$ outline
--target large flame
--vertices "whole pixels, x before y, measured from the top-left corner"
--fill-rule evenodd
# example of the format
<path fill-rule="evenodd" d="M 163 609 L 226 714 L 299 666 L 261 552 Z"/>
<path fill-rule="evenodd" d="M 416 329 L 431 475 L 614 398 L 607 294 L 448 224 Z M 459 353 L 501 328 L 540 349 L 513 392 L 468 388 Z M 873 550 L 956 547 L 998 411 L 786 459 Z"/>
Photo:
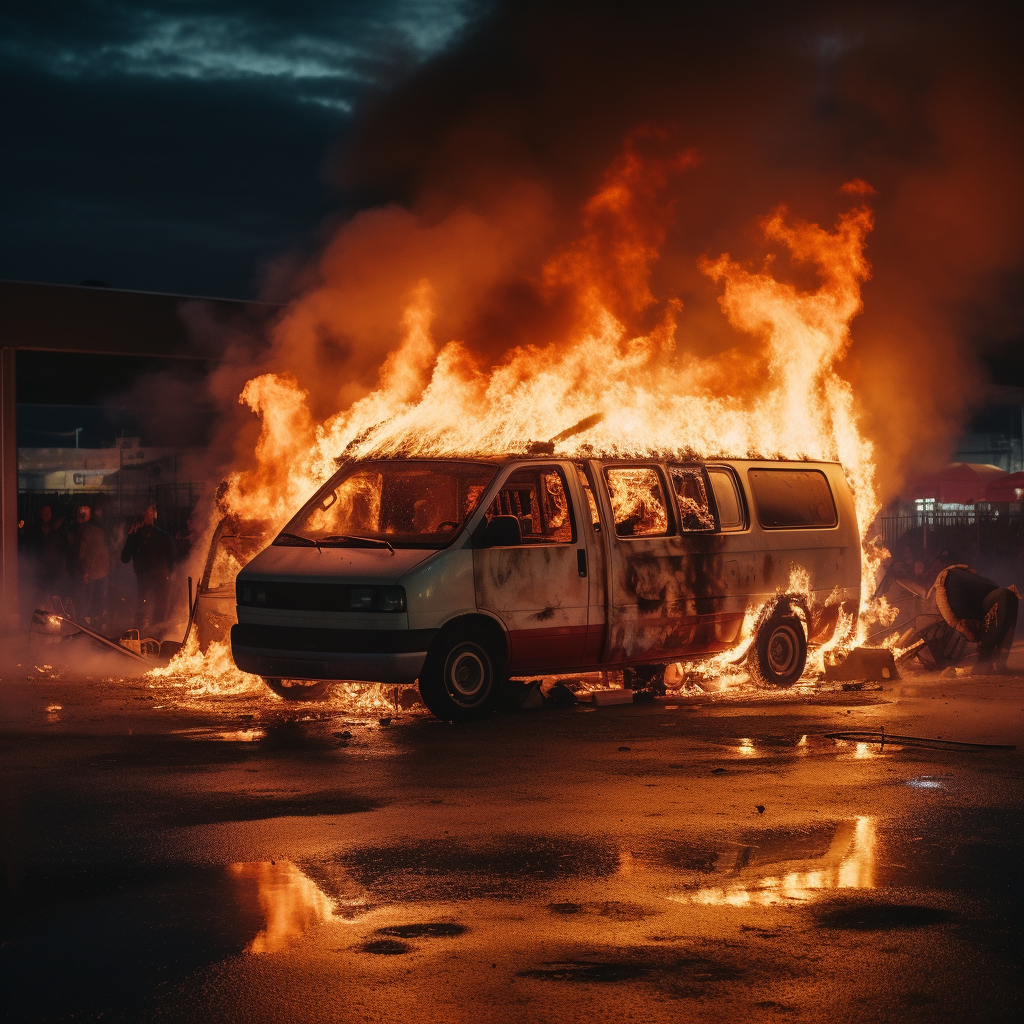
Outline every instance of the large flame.
<path fill-rule="evenodd" d="M 724 254 L 700 260 L 700 270 L 721 288 L 722 329 L 754 336 L 760 343 L 760 358 L 741 362 L 733 347 L 707 358 L 694 355 L 681 329 L 682 303 L 670 297 L 659 308 L 651 288 L 651 271 L 664 240 L 670 205 L 663 198 L 672 177 L 696 161 L 691 152 L 655 159 L 643 156 L 635 134 L 583 210 L 581 237 L 550 256 L 536 285 L 543 294 L 569 296 L 575 313 L 571 327 L 557 343 L 514 346 L 490 367 L 458 339 L 438 343 L 432 332 L 436 298 L 428 278 L 414 285 L 394 321 L 403 327 L 403 342 L 382 362 L 376 387 L 319 423 L 312 417 L 306 391 L 286 372 L 265 373 L 250 380 L 239 397 L 262 421 L 253 464 L 232 474 L 220 496 L 222 510 L 267 523 L 268 539 L 333 471 L 339 454 L 433 456 L 522 452 L 528 440 L 549 438 L 580 420 L 600 412 L 600 422 L 556 447 L 558 454 L 648 455 L 682 453 L 704 457 L 774 457 L 840 460 L 850 481 L 863 534 L 878 513 L 872 445 L 859 425 L 854 393 L 838 370 L 850 344 L 850 324 L 862 307 L 861 286 L 871 274 L 864 250 L 874 217 L 862 198 L 871 191 L 863 182 L 850 183 L 839 191 L 859 198 L 829 229 L 803 221 L 781 206 L 759 222 L 760 235 L 813 283 L 805 288 L 773 275 L 774 262 L 755 269 Z M 867 598 L 881 552 L 865 542 L 863 580 Z M 635 334 L 625 324 L 641 313 L 654 327 Z M 278 329 L 288 331 L 289 314 Z"/>

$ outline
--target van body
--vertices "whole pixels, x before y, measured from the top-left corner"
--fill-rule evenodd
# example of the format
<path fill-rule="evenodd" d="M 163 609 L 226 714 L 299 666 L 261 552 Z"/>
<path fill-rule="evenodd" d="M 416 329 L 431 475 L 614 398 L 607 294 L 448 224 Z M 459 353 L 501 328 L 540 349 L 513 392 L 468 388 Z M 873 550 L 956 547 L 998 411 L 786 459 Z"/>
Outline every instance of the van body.
<path fill-rule="evenodd" d="M 724 652 L 738 644 L 747 611 L 786 594 L 792 566 L 805 569 L 810 583 L 801 602 L 802 644 L 828 638 L 842 612 L 855 618 L 860 604 L 860 544 L 852 493 L 839 463 L 736 460 L 691 463 L 657 459 L 567 459 L 544 455 L 501 459 L 389 459 L 349 461 L 310 499 L 272 544 L 246 565 L 236 578 L 237 623 L 230 634 L 237 667 L 272 680 L 356 680 L 401 685 L 415 683 L 458 638 L 485 637 L 486 652 L 504 678 L 662 665 Z"/>

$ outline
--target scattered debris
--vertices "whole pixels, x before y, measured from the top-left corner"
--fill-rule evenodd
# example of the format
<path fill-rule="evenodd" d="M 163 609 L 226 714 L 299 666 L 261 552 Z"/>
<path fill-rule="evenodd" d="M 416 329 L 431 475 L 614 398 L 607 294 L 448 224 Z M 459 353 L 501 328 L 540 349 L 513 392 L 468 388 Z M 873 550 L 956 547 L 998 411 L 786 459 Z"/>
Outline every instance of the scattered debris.
<path fill-rule="evenodd" d="M 561 708 L 574 706 L 577 702 L 577 696 L 568 686 L 563 683 L 557 683 L 547 691 L 546 698 L 547 702 L 553 706 Z"/>
<path fill-rule="evenodd" d="M 163 640 L 142 636 L 138 629 L 131 629 L 124 632 L 116 639 L 108 637 L 77 621 L 73 605 L 68 606 L 58 597 L 51 598 L 51 609 L 38 608 L 34 610 L 30 624 L 29 643 L 33 635 L 40 636 L 51 642 L 71 640 L 86 636 L 104 647 L 151 667 L 155 664 L 165 665 L 182 649 L 192 629 L 196 608 L 192 596 L 193 580 L 188 576 L 189 615 L 184 636 L 181 641 Z"/>
<path fill-rule="evenodd" d="M 588 701 L 598 706 L 605 706 L 632 703 L 634 695 L 632 690 L 624 689 L 610 689 L 606 690 L 595 690 L 588 693 L 579 695 L 578 699 Z"/>
<path fill-rule="evenodd" d="M 876 681 L 901 679 L 891 650 L 887 648 L 869 648 L 861 646 L 848 652 L 829 652 L 825 657 L 824 677 L 826 681 Z"/>
<path fill-rule="evenodd" d="M 545 702 L 544 698 L 540 685 L 535 683 L 531 685 L 520 707 L 524 710 L 536 710 L 542 708 Z"/>

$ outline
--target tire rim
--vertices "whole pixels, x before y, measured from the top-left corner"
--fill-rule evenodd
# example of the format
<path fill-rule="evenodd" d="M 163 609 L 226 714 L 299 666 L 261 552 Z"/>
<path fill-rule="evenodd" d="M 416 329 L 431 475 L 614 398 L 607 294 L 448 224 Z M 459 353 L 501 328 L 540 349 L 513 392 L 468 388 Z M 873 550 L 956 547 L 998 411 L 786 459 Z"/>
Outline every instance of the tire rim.
<path fill-rule="evenodd" d="M 454 649 L 447 660 L 445 675 L 445 682 L 450 695 L 456 702 L 464 706 L 470 706 L 480 703 L 490 689 L 490 663 L 485 653 L 475 645 L 463 644 Z"/>
<path fill-rule="evenodd" d="M 787 624 L 783 624 L 776 627 L 770 635 L 767 645 L 767 659 L 770 670 L 777 676 L 786 677 L 794 671 L 799 659 L 799 640 L 793 627 Z"/>

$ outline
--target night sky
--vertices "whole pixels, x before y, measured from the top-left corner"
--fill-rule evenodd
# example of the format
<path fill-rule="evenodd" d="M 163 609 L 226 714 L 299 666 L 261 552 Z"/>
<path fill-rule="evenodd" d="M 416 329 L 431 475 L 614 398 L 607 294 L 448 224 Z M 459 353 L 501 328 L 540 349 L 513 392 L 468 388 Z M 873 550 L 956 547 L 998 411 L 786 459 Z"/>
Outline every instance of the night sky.
<path fill-rule="evenodd" d="M 325 170 L 332 152 L 344 146 L 354 107 L 365 93 L 393 86 L 458 36 L 471 6 L 461 0 L 374 0 L 319 2 L 81 0 L 73 4 L 8 6 L 0 19 L 0 93 L 3 97 L 4 157 L 0 164 L 0 277 L 72 284 L 95 278 L 123 288 L 247 298 L 257 294 L 263 265 L 287 251 L 313 244 L 321 220 L 350 201 L 327 181 Z"/>
<path fill-rule="evenodd" d="M 540 3 L 533 0 L 403 0 L 280 3 L 174 0 L 159 3 L 92 0 L 71 5 L 30 5 L 0 18 L 0 93 L 4 98 L 4 159 L 0 164 L 0 277 L 73 284 L 98 279 L 123 288 L 284 301 L 298 293 L 316 254 L 361 209 L 395 202 L 430 224 L 465 206 L 491 217 L 501 197 L 524 185 L 537 188 L 551 205 L 540 246 L 548 252 L 578 230 L 578 211 L 630 130 L 643 123 L 662 125 L 701 154 L 700 166 L 687 178 L 656 282 L 698 312 L 715 297 L 699 293 L 695 260 L 705 252 L 756 256 L 747 244 L 756 219 L 783 202 L 808 219 L 832 223 L 837 186 L 857 176 L 873 184 L 878 225 L 867 252 L 874 266 L 853 356 L 890 351 L 895 329 L 914 347 L 933 345 L 936 361 L 965 350 L 1008 383 L 1024 376 L 1020 353 L 1024 311 L 1024 157 L 1020 15 L 997 3 L 704 4 Z M 507 299 L 519 285 L 509 280 L 501 303 L 442 327 L 478 343 L 514 341 L 529 312 Z"/>

